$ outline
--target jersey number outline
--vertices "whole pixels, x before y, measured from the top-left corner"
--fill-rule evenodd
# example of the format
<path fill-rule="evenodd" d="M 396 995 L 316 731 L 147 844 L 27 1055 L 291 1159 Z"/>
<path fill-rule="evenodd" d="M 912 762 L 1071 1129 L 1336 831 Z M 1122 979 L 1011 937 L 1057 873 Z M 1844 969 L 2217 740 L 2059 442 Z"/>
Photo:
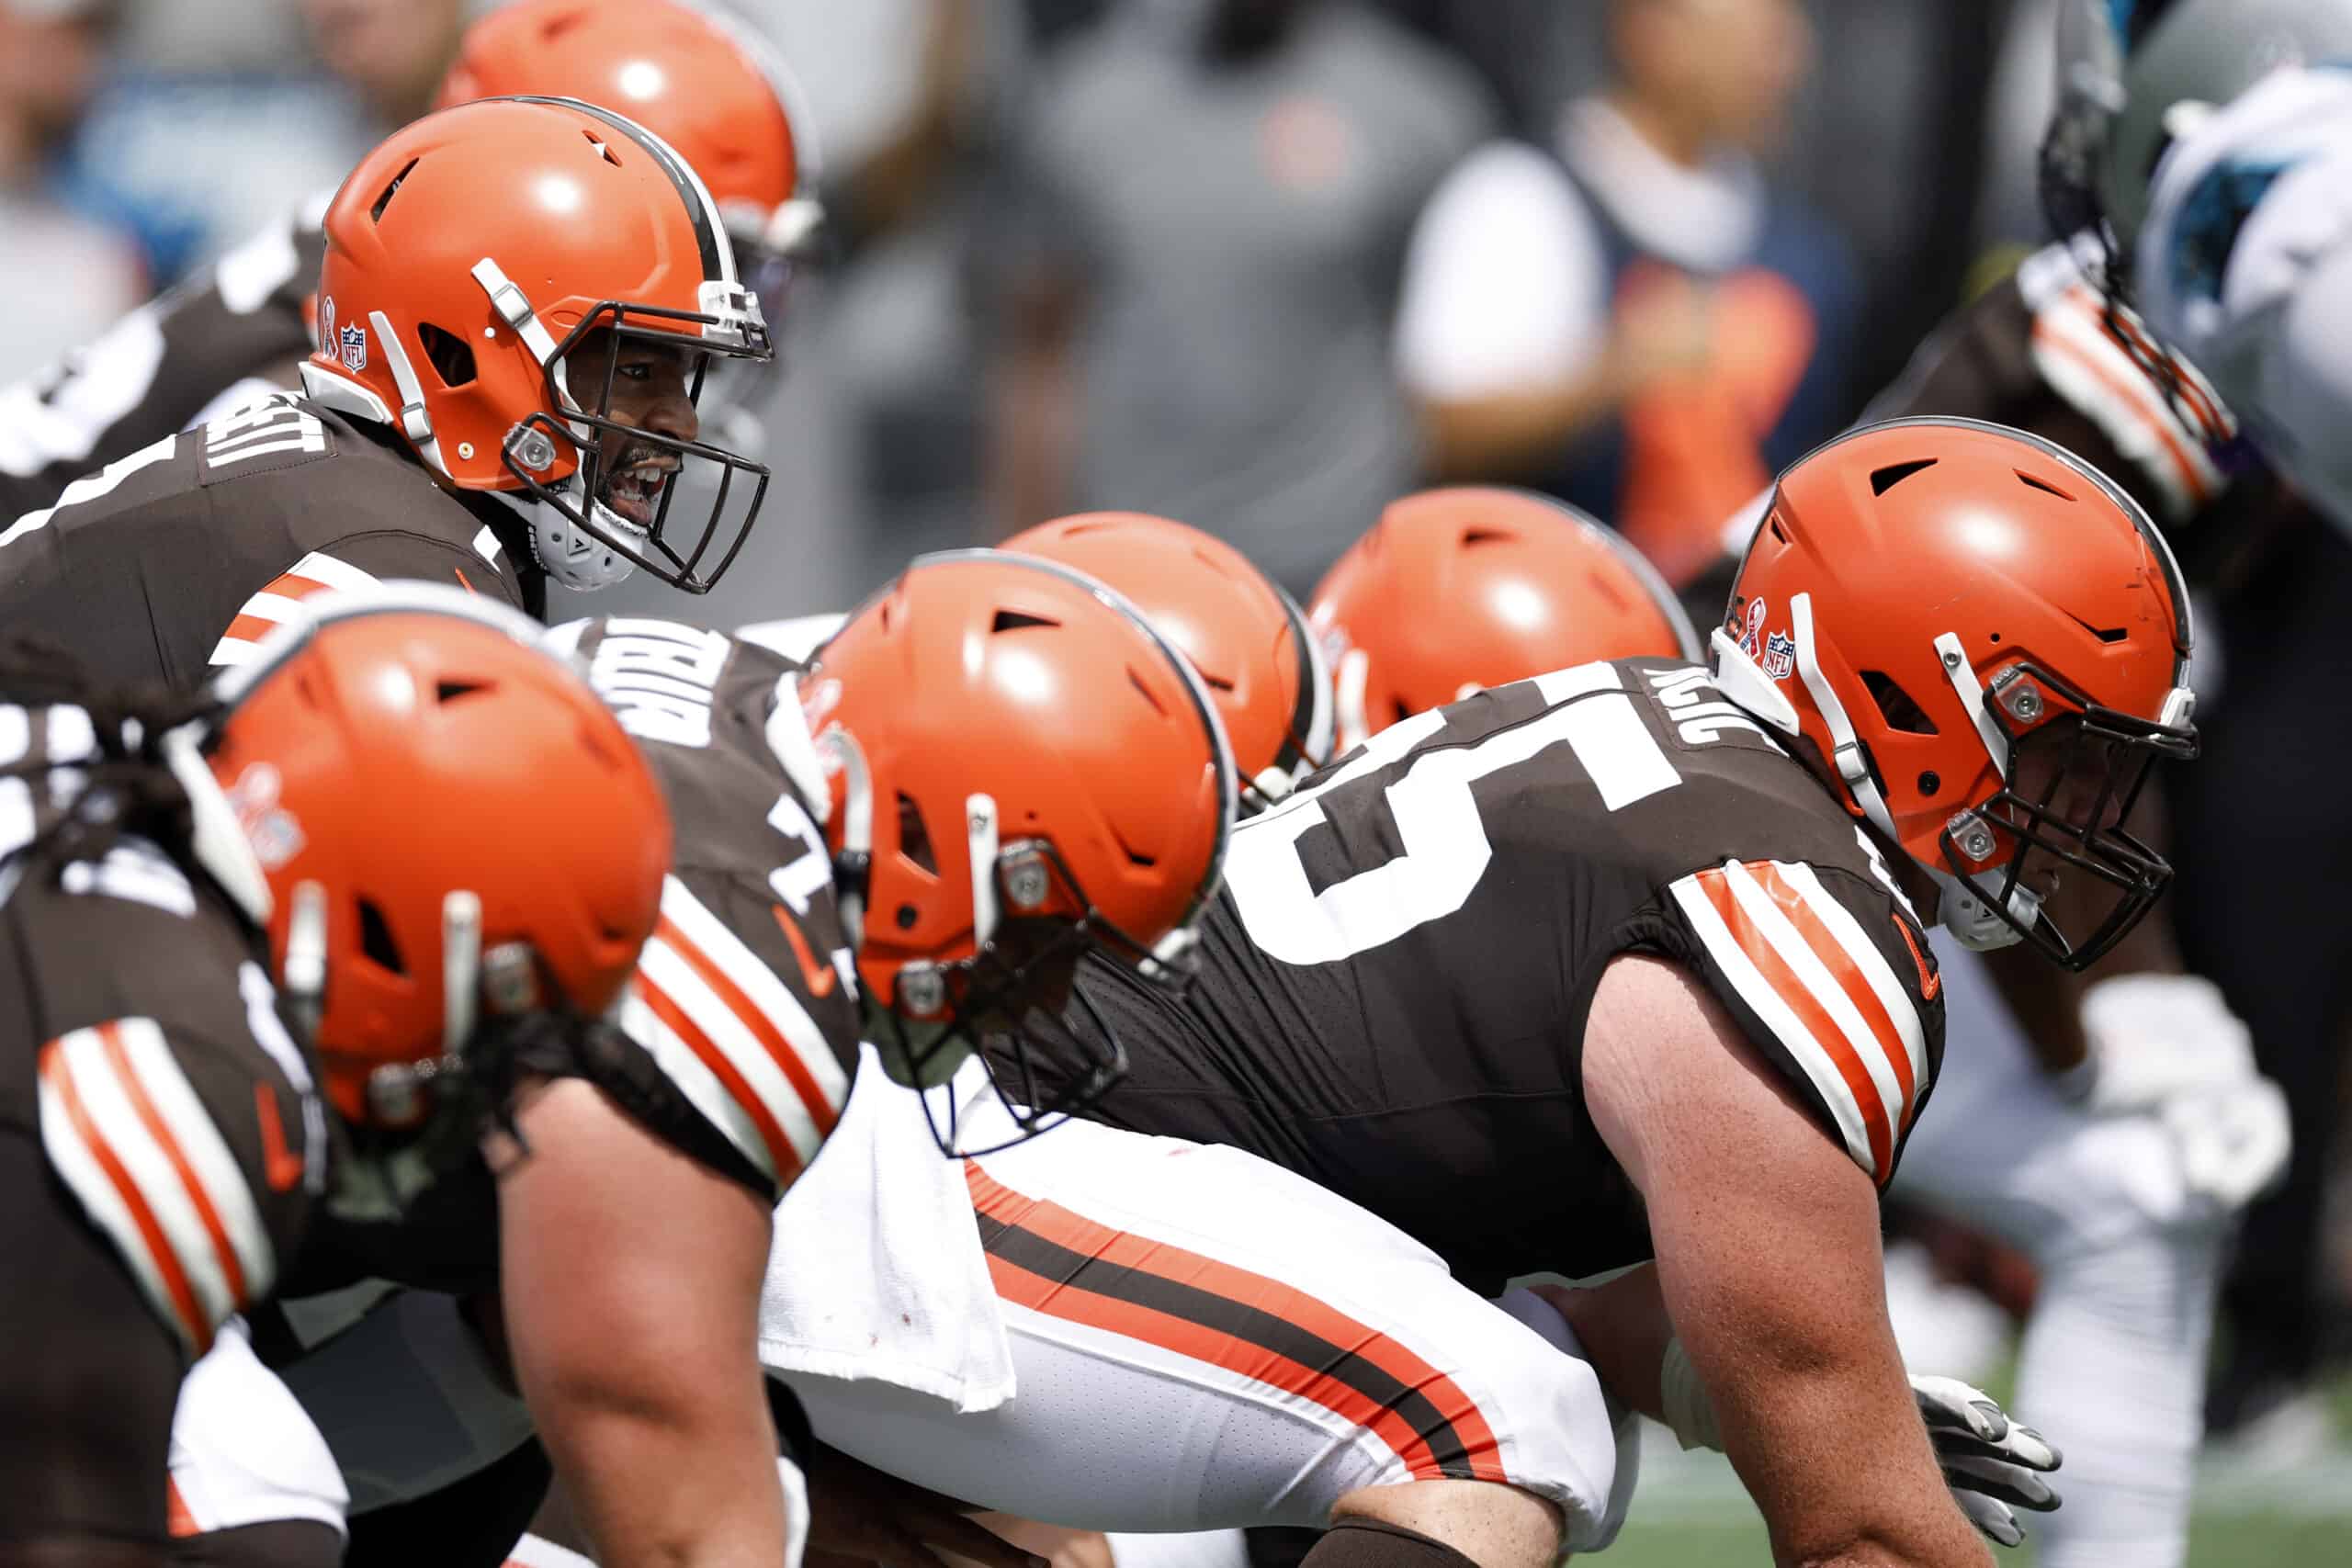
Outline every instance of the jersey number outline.
<path fill-rule="evenodd" d="M 1379 733 L 1335 773 L 1237 829 L 1227 859 L 1225 881 L 1250 937 L 1267 955 L 1296 966 L 1341 961 L 1386 943 L 1462 908 L 1485 874 L 1493 850 L 1470 787 L 1476 782 L 1565 742 L 1611 813 L 1681 783 L 1680 774 L 1643 720 L 1614 666 L 1593 663 L 1537 677 L 1532 682 L 1550 710 L 1470 745 L 1429 751 L 1383 791 L 1404 852 L 1316 893 L 1296 844 L 1307 831 L 1328 820 L 1321 797 L 1400 760 L 1444 725 L 1444 709 L 1418 714 Z"/>

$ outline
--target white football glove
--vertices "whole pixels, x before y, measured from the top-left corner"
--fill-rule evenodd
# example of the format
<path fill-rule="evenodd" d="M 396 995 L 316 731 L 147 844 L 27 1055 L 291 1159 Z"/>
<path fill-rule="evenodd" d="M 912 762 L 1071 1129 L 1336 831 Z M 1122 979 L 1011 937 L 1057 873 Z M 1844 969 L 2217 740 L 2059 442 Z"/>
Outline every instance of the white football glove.
<path fill-rule="evenodd" d="M 2178 1152 L 2184 1196 L 2219 1219 L 2242 1208 L 2281 1173 L 2292 1146 L 2284 1093 L 2256 1066 L 2250 1032 L 2211 982 L 2193 976 L 2144 974 L 2101 980 L 2085 993 L 2080 1016 L 2091 1048 L 2088 1109 L 2097 1115 L 2149 1115 L 2160 1120 Z"/>
<path fill-rule="evenodd" d="M 2025 1535 L 2013 1508 L 2049 1512 L 2060 1506 L 2059 1495 L 2041 1476 L 2060 1467 L 2062 1456 L 2040 1433 L 2015 1421 L 1985 1393 L 1953 1378 L 1913 1375 L 1909 1381 L 1947 1482 L 1957 1503 L 1981 1534 L 2002 1547 L 2018 1546 Z"/>

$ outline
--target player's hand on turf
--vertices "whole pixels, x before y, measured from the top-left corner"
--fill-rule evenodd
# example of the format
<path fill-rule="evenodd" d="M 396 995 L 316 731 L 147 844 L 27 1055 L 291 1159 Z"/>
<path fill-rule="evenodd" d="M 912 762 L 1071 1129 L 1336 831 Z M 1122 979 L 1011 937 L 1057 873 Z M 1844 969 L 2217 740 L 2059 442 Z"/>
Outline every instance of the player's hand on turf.
<path fill-rule="evenodd" d="M 2013 1419 L 1985 1393 L 1953 1378 L 1913 1375 L 1909 1380 L 1946 1480 L 1960 1506 L 1981 1534 L 2002 1547 L 2017 1547 L 2025 1535 L 2013 1508 L 2047 1512 L 2060 1506 L 2060 1496 L 2041 1476 L 2060 1467 L 2060 1452 L 2037 1432 Z"/>
<path fill-rule="evenodd" d="M 820 1448 L 808 1469 L 810 1499 L 807 1560 L 811 1568 L 846 1568 L 877 1563 L 882 1568 L 947 1568 L 947 1553 L 984 1568 L 1049 1568 L 1046 1560 L 1010 1544 L 968 1517 L 970 1511 L 947 1498 L 864 1464 L 836 1450 Z"/>

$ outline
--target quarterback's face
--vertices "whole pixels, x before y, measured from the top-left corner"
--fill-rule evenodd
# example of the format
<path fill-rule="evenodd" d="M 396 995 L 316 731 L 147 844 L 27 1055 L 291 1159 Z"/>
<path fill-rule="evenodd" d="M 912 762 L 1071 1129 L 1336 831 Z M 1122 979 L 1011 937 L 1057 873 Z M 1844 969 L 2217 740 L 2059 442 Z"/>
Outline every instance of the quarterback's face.
<path fill-rule="evenodd" d="M 698 436 L 699 422 L 692 396 L 696 355 L 690 350 L 599 330 L 585 336 L 568 358 L 568 379 L 575 400 L 593 412 L 609 377 L 609 400 L 601 412 L 627 429 L 605 430 L 602 435 L 601 502 L 640 528 L 651 525 L 665 484 L 680 467 L 680 457 L 658 444 L 636 439 L 629 431 L 639 430 L 690 442 Z"/>

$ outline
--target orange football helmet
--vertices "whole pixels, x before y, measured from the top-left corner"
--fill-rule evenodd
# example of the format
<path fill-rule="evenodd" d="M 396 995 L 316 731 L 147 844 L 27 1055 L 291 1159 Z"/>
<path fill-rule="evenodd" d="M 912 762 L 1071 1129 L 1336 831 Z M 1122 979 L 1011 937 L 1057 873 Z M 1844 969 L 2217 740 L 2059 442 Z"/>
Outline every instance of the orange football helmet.
<path fill-rule="evenodd" d="M 807 252 L 822 220 L 814 126 L 797 83 L 774 49 L 753 29 L 721 11 L 668 0 L 516 0 L 476 20 L 465 33 L 457 60 L 441 85 L 436 108 L 503 95 L 551 95 L 580 99 L 623 113 L 669 143 L 707 185 L 732 237 L 739 275 L 771 319 L 778 317 L 796 259 Z"/>
<path fill-rule="evenodd" d="M 1185 981 L 1197 922 L 1218 885 L 1238 790 L 1231 751 L 1207 691 L 1183 656 L 1118 595 L 1074 570 L 1028 556 L 972 549 L 922 556 L 826 642 L 800 678 L 801 701 L 834 791 L 826 824 L 874 1040 L 894 1078 L 925 1087 L 946 1079 L 985 1031 L 1021 1042 L 1023 1029 L 1050 1026 L 1079 956 L 1091 949 L 1171 986 Z M 1072 1091 L 1045 1104 L 1021 1097 L 1024 1132 L 1098 1097 L 1124 1068 L 1115 1043 L 1080 1057 L 1089 1066 Z"/>
<path fill-rule="evenodd" d="M 1453 702 L 1475 691 L 1595 660 L 1645 655 L 1702 659 L 1699 637 L 1665 581 L 1632 545 L 1573 507 L 1527 491 L 1469 485 L 1426 491 L 1399 500 L 1328 571 L 1312 596 L 1308 616 L 1335 675 L 1340 750 L 1346 751 L 1400 718 Z"/>
<path fill-rule="evenodd" d="M 309 395 L 344 412 L 392 425 L 448 486 L 503 498 L 527 524 L 541 567 L 570 587 L 600 588 L 639 566 L 687 592 L 707 592 L 724 571 L 756 519 L 769 476 L 763 467 L 720 446 L 628 424 L 611 416 L 613 380 L 626 343 L 688 351 L 695 396 L 710 357 L 767 361 L 772 348 L 757 301 L 740 282 L 729 238 L 709 190 L 668 143 L 620 115 L 571 99 L 521 97 L 481 100 L 429 115 L 394 133 L 359 163 L 328 208 L 318 301 L 320 346 L 303 368 Z M 643 524 L 614 509 L 601 437 L 620 430 L 665 458 L 666 476 Z M 701 525 L 673 540 L 670 512 L 688 465 L 715 468 L 718 486 Z M 601 357 L 602 388 L 574 387 L 568 356 L 592 333 L 610 333 L 615 351 Z"/>
<path fill-rule="evenodd" d="M 198 857 L 266 919 L 275 966 L 295 1011 L 309 1011 L 327 1098 L 354 1126 L 409 1130 L 468 1098 L 434 1093 L 437 1079 L 495 1085 L 506 1030 L 600 1017 L 617 997 L 656 921 L 672 836 L 664 800 L 636 748 L 593 691 L 534 642 L 541 629 L 523 616 L 453 589 L 415 586 L 313 602 L 317 614 L 273 633 L 252 660 L 216 678 L 221 709 L 202 745 L 218 791 L 194 787 Z M 550 812 L 596 824 L 593 832 L 548 836 Z"/>
<path fill-rule="evenodd" d="M 2154 759 L 2197 754 L 2188 670 L 2192 640 L 2188 598 L 2166 544 L 2140 507 L 2098 471 L 2053 445 L 2016 430 L 1960 419 L 1910 419 L 1867 426 L 1823 446 L 1785 471 L 1744 558 L 1724 625 L 1711 637 L 1721 690 L 1792 741 L 1847 805 L 1937 881 L 1942 921 L 1963 944 L 1983 949 L 2025 940 L 2069 968 L 2083 968 L 2112 947 L 2164 890 L 2171 867 L 2122 827 Z M 2115 901 L 2084 936 L 2070 939 L 2043 907 L 2053 873 L 2107 885 Z"/>
<path fill-rule="evenodd" d="M 1075 515 L 1038 525 L 1006 540 L 1002 548 L 1050 559 L 1088 573 L 1125 596 L 1193 665 L 1211 692 L 1236 754 L 1245 812 L 1287 794 L 1301 777 L 1329 760 L 1333 729 L 1329 683 L 1317 645 L 1296 604 L 1233 547 L 1183 523 L 1143 513 L 1107 512 Z"/>

